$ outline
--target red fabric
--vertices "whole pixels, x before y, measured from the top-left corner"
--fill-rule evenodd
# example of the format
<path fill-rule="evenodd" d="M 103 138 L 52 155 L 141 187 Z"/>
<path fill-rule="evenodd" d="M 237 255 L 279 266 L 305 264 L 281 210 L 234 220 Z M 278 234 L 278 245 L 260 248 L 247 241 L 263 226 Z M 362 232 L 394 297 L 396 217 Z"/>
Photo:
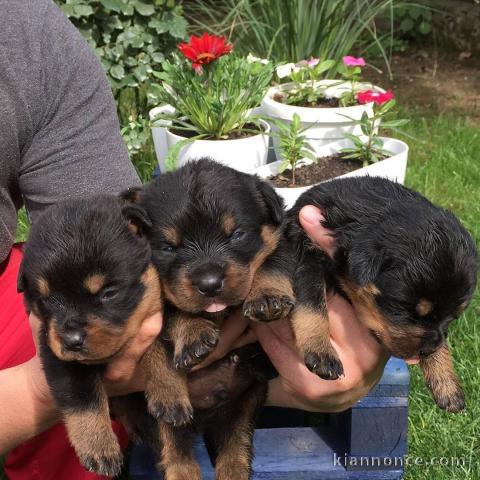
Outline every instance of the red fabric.
<path fill-rule="evenodd" d="M 10 480 L 91 480 L 108 478 L 96 475 L 86 471 L 81 466 L 69 441 L 63 424 L 59 424 L 51 429 L 41 434 L 18 447 L 8 455 L 5 465 L 5 472 Z M 27 361 L 35 355 L 35 349 L 27 316 L 24 307 L 22 295 L 17 293 L 16 288 L 18 271 L 22 256 L 21 246 L 14 246 L 7 260 L 0 267 L 0 369 L 4 369 L 18 365 Z M 118 437 L 122 448 L 126 447 L 128 440 L 125 430 L 118 422 L 113 422 L 113 427 Z"/>

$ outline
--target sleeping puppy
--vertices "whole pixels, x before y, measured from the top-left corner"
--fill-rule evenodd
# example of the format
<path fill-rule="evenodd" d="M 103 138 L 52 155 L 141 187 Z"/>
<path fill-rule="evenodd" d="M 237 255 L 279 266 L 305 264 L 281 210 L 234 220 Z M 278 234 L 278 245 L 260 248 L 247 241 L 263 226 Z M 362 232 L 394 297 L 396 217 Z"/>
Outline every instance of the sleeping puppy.
<path fill-rule="evenodd" d="M 256 177 L 250 176 L 208 160 L 204 159 L 186 165 L 176 171 L 162 175 L 143 188 L 128 191 L 122 196 L 133 208 L 142 209 L 151 222 L 151 227 L 144 231 L 153 251 L 153 262 L 158 271 L 165 297 L 165 324 L 161 334 L 171 346 L 175 367 L 186 372 L 205 358 L 215 347 L 219 338 L 219 329 L 224 318 L 236 310 L 241 315 L 239 308 L 246 302 L 254 309 L 262 310 L 267 300 L 270 315 L 280 318 L 288 316 L 293 308 L 291 283 L 278 283 L 270 273 L 273 267 L 268 258 L 277 249 L 281 235 L 280 227 L 283 217 L 283 203 L 270 186 Z M 253 421 L 265 398 L 266 383 L 259 382 L 220 412 L 204 409 L 201 415 L 195 409 L 193 425 L 177 428 L 165 424 L 161 434 L 163 446 L 161 464 L 166 480 L 200 479 L 200 472 L 191 448 L 195 432 L 199 430 L 204 433 L 207 442 L 216 452 L 216 479 L 221 480 L 242 480 L 250 478 Z M 279 251 L 276 255 L 278 268 L 286 275 L 282 265 L 290 265 Z"/>
<path fill-rule="evenodd" d="M 324 379 L 336 379 L 343 374 L 342 365 L 329 340 L 329 329 L 325 298 L 326 292 L 336 288 L 344 292 L 353 305 L 360 319 L 377 339 L 395 356 L 406 359 L 419 356 L 425 381 L 439 407 L 456 413 L 465 407 L 464 396 L 454 371 L 446 338 L 449 324 L 463 312 L 471 300 L 476 284 L 476 247 L 473 240 L 454 215 L 434 205 L 421 195 L 396 183 L 380 178 L 362 177 L 334 180 L 314 187 L 303 194 L 288 213 L 286 235 L 296 258 L 297 265 L 294 280 L 296 306 L 291 319 L 298 347 L 309 369 Z M 300 226 L 298 218 L 301 207 L 313 205 L 321 209 L 325 218 L 323 225 L 332 231 L 335 239 L 336 252 L 333 261 L 313 245 Z"/>
<path fill-rule="evenodd" d="M 32 228 L 25 250 L 19 278 L 19 291 L 23 290 L 27 308 L 41 320 L 40 355 L 48 383 L 63 416 L 70 440 L 82 464 L 86 469 L 102 475 L 114 476 L 119 473 L 122 462 L 122 453 L 111 426 L 108 397 L 101 381 L 107 363 L 120 354 L 139 329 L 144 319 L 162 309 L 162 297 L 157 272 L 151 261 L 151 248 L 142 233 L 146 219 L 138 216 L 133 208 L 122 209 L 119 200 L 113 196 L 102 195 L 83 200 L 69 200 L 49 208 Z M 164 421 L 173 421 L 176 412 L 183 411 L 189 418 L 192 412 L 187 389 L 182 382 L 175 382 L 176 372 L 167 359 L 167 354 L 161 342 L 157 340 L 144 356 L 141 363 L 147 374 L 146 395 L 151 413 L 163 412 Z"/>

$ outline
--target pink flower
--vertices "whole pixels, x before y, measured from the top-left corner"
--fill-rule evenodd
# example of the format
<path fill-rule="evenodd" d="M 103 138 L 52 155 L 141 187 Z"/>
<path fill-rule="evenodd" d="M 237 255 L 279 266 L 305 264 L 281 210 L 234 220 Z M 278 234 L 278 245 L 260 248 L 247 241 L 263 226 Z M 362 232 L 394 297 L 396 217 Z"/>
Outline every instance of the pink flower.
<path fill-rule="evenodd" d="M 358 57 L 358 58 L 351 56 L 345 56 L 344 55 L 343 60 L 344 65 L 353 67 L 356 66 L 362 67 L 366 65 L 366 63 L 363 57 Z"/>
<path fill-rule="evenodd" d="M 319 64 L 320 60 L 319 58 L 310 57 L 310 58 L 307 62 L 308 67 L 312 68 Z"/>
<path fill-rule="evenodd" d="M 394 95 L 392 91 L 388 91 L 384 93 L 379 92 L 375 92 L 371 90 L 366 90 L 357 94 L 357 99 L 359 103 L 364 104 L 372 102 L 376 104 L 380 105 L 389 101 L 393 99 Z"/>

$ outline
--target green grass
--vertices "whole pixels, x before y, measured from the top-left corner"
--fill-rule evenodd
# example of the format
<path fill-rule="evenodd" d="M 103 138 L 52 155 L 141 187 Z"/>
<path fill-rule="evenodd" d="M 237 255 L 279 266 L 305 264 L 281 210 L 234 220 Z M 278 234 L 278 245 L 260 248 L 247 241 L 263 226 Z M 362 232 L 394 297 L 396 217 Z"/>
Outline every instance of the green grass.
<path fill-rule="evenodd" d="M 480 480 L 480 395 L 479 391 L 480 381 L 480 327 L 474 318 L 480 314 L 480 295 L 478 291 L 472 304 L 465 314 L 452 326 L 449 337 L 458 374 L 462 381 L 468 404 L 466 413 L 457 415 L 441 412 L 434 404 L 424 385 L 418 367 L 411 367 L 412 378 L 410 399 L 409 434 L 409 452 L 411 457 L 420 457 L 427 462 L 433 457 L 457 457 L 465 459 L 465 466 L 407 466 L 406 480 Z M 434 202 L 455 212 L 480 244 L 480 127 L 459 114 L 423 117 L 421 113 L 411 110 L 405 110 L 402 117 L 415 119 L 405 128 L 406 133 L 415 136 L 416 140 L 406 139 L 411 147 L 406 185 L 422 192 Z M 20 217 L 18 233 L 24 238 L 27 228 L 24 213 Z M 149 171 L 150 167 L 147 160 L 141 167 Z"/>
<path fill-rule="evenodd" d="M 412 374 L 409 423 L 409 452 L 412 457 L 420 457 L 427 461 L 433 457 L 465 457 L 465 466 L 408 467 L 405 480 L 433 479 L 438 480 L 480 480 L 480 463 L 478 459 L 480 451 L 480 396 L 479 392 L 480 378 L 480 327 L 475 319 L 480 312 L 480 296 L 478 291 L 469 309 L 450 329 L 449 339 L 453 350 L 456 368 L 465 390 L 467 401 L 467 410 L 465 414 L 455 415 L 441 412 L 434 404 L 424 385 L 419 369 L 415 367 L 410 368 Z M 480 238 L 480 131 L 478 126 L 461 117 L 452 114 L 447 116 L 419 118 L 411 123 L 406 130 L 422 142 L 407 140 L 411 147 L 406 184 L 423 193 L 434 202 L 455 212 L 479 244 Z"/>

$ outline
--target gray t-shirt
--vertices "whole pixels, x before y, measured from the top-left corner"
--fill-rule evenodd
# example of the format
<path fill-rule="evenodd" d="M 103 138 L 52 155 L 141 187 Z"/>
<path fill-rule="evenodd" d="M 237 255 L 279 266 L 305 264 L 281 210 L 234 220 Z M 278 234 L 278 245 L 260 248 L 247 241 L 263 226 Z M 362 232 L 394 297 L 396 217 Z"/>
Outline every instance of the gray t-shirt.
<path fill-rule="evenodd" d="M 6 258 L 15 238 L 17 211 L 24 201 L 30 218 L 33 222 L 46 207 L 62 199 L 103 192 L 116 192 L 140 183 L 128 156 L 126 148 L 120 135 L 114 100 L 100 62 L 80 34 L 51 0 L 0 0 L 0 263 Z"/>

